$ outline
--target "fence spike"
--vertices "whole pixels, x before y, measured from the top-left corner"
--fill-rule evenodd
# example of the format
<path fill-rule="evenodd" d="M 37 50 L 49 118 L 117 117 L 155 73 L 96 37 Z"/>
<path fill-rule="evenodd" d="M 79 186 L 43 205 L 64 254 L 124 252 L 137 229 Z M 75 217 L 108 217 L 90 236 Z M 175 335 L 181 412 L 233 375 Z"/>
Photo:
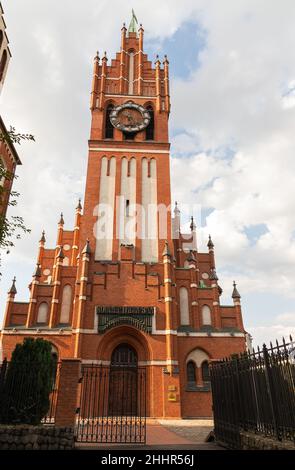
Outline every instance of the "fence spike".
<path fill-rule="evenodd" d="M 290 336 L 290 341 L 293 342 L 293 339 L 291 333 Z"/>

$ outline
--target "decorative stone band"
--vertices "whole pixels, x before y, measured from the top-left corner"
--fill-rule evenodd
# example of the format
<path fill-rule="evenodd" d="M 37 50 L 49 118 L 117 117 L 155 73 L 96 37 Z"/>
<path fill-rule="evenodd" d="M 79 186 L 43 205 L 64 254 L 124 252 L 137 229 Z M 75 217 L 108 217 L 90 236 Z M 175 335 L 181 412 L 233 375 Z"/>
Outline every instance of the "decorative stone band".
<path fill-rule="evenodd" d="M 214 301 L 213 304 L 213 306 L 215 306 L 219 305 L 219 302 L 218 301 Z"/>
<path fill-rule="evenodd" d="M 163 262 L 163 264 L 171 264 L 171 260 L 168 258 L 166 258 Z"/>
<path fill-rule="evenodd" d="M 178 365 L 178 361 L 172 360 L 166 360 L 168 361 L 162 360 L 153 360 L 149 361 L 139 361 L 138 364 L 140 366 L 148 366 L 152 365 L 159 366 L 174 365 Z M 110 366 L 111 362 L 111 361 L 96 360 L 88 359 L 84 359 L 86 360 L 82 360 L 82 364 L 88 364 L 92 365 L 93 364 L 95 365 Z"/>
<path fill-rule="evenodd" d="M 54 285 L 61 285 L 61 282 L 59 281 L 55 281 L 51 284 Z"/>
<path fill-rule="evenodd" d="M 165 280 L 164 278 L 164 283 L 172 283 L 172 280 L 168 278 L 166 278 Z"/>
<path fill-rule="evenodd" d="M 65 329 L 47 329 L 42 327 L 37 330 L 44 335 L 70 335 L 78 333 L 85 334 L 98 334 L 97 329 L 73 329 L 69 330 Z M 206 337 L 208 336 L 207 332 L 178 332 L 175 330 L 153 330 L 151 334 L 156 336 L 158 335 L 162 335 L 164 336 L 168 334 L 181 337 L 189 336 L 194 337 Z M 13 328 L 11 329 L 2 329 L 1 332 L 2 334 L 11 335 L 31 335 L 38 329 L 36 328 L 21 329 Z M 245 334 L 241 332 L 211 332 L 210 335 L 212 337 L 239 337 L 244 338 Z"/>
<path fill-rule="evenodd" d="M 191 305 L 193 306 L 197 306 L 198 304 L 198 302 L 196 301 L 192 301 Z"/>
<path fill-rule="evenodd" d="M 37 300 L 33 298 L 32 297 L 29 301 L 29 303 L 37 303 Z"/>
<path fill-rule="evenodd" d="M 100 147 L 90 147 L 89 151 L 109 152 L 124 153 L 128 152 L 133 153 L 140 153 L 144 156 L 147 154 L 169 154 L 169 151 L 165 150 L 151 150 L 145 151 L 142 149 L 122 148 L 104 147 L 98 148 Z"/>
<path fill-rule="evenodd" d="M 83 277 L 83 275 L 80 279 L 80 281 L 88 281 L 88 277 Z"/>
<path fill-rule="evenodd" d="M 79 300 L 85 300 L 88 298 L 85 296 L 79 296 Z"/>
<path fill-rule="evenodd" d="M 172 302 L 173 301 L 172 297 L 165 297 L 164 300 L 164 302 Z"/>
<path fill-rule="evenodd" d="M 52 299 L 51 303 L 55 303 L 58 304 L 59 302 L 59 300 L 57 299 Z"/>
<path fill-rule="evenodd" d="M 190 286 L 192 288 L 198 288 L 198 285 L 195 283 L 191 283 Z"/>

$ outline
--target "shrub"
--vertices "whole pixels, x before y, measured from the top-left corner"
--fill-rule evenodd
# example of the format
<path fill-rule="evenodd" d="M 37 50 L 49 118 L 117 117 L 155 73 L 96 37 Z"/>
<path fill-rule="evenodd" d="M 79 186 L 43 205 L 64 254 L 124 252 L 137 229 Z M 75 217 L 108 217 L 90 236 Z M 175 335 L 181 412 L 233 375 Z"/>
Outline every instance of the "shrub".
<path fill-rule="evenodd" d="M 13 353 L 5 375 L 2 391 L 2 399 L 0 405 L 0 419 L 2 423 L 9 424 L 39 424 L 49 409 L 50 403 L 49 398 L 55 377 L 56 367 L 56 363 L 51 354 L 51 343 L 42 339 L 38 339 L 26 338 L 22 344 L 17 344 Z"/>

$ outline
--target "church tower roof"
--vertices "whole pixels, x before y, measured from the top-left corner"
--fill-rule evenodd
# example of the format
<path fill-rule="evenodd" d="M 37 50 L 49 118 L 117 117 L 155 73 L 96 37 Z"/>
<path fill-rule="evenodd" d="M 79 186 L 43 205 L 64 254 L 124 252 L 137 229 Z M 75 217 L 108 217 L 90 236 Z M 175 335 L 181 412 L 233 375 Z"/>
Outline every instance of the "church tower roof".
<path fill-rule="evenodd" d="M 128 29 L 128 34 L 131 33 L 136 33 L 137 35 L 138 27 L 138 22 L 137 18 L 133 9 L 132 10 L 132 16 Z"/>

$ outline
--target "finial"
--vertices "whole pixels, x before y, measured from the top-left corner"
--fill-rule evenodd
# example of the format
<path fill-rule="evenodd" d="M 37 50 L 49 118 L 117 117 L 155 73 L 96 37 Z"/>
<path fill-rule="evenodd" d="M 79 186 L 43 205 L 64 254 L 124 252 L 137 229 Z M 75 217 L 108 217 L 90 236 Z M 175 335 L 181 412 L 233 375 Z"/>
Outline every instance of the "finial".
<path fill-rule="evenodd" d="M 175 216 L 179 215 L 180 214 L 180 210 L 179 210 L 177 201 L 175 201 L 175 205 L 174 212 Z"/>
<path fill-rule="evenodd" d="M 80 197 L 78 200 L 78 204 L 76 208 L 76 210 L 82 210 L 81 199 Z"/>
<path fill-rule="evenodd" d="M 64 225 L 63 213 L 61 213 L 59 223 L 59 225 Z"/>
<path fill-rule="evenodd" d="M 36 265 L 36 268 L 33 274 L 33 276 L 34 278 L 41 277 L 41 266 L 38 262 Z"/>
<path fill-rule="evenodd" d="M 209 249 L 213 249 L 214 247 L 214 245 L 211 238 L 211 236 L 209 233 L 209 239 L 207 245 L 207 246 Z"/>
<path fill-rule="evenodd" d="M 210 280 L 214 280 L 218 281 L 218 277 L 216 271 L 217 270 L 213 267 L 212 269 L 211 267 L 211 271 L 209 277 Z"/>
<path fill-rule="evenodd" d="M 41 244 L 41 242 L 44 243 L 46 242 L 45 236 L 45 232 L 43 229 L 41 237 L 39 241 Z"/>
<path fill-rule="evenodd" d="M 167 239 L 165 242 L 165 246 L 162 254 L 163 258 L 165 256 L 171 257 L 172 256 L 171 253 L 168 243 Z"/>
<path fill-rule="evenodd" d="M 8 294 L 16 294 L 17 292 L 15 284 L 16 282 L 16 278 L 15 275 L 12 281 L 12 284 L 8 292 Z"/>
<path fill-rule="evenodd" d="M 196 260 L 192 250 L 191 249 L 186 259 L 187 261 L 192 262 L 196 262 Z"/>
<path fill-rule="evenodd" d="M 82 252 L 82 254 L 87 254 L 87 255 L 91 254 L 90 244 L 89 239 L 87 239 L 86 244 Z"/>
<path fill-rule="evenodd" d="M 57 255 L 57 258 L 64 259 L 65 257 L 65 255 L 64 255 L 62 246 L 60 246 L 59 251 Z"/>
<path fill-rule="evenodd" d="M 167 56 L 165 53 L 164 57 L 164 61 L 162 62 L 169 64 L 169 61 Z"/>
<path fill-rule="evenodd" d="M 241 297 L 236 287 L 236 283 L 237 282 L 233 281 L 233 287 L 232 298 L 235 299 L 240 299 Z"/>
<path fill-rule="evenodd" d="M 127 23 L 123 22 L 122 30 L 126 30 L 126 24 Z"/>

